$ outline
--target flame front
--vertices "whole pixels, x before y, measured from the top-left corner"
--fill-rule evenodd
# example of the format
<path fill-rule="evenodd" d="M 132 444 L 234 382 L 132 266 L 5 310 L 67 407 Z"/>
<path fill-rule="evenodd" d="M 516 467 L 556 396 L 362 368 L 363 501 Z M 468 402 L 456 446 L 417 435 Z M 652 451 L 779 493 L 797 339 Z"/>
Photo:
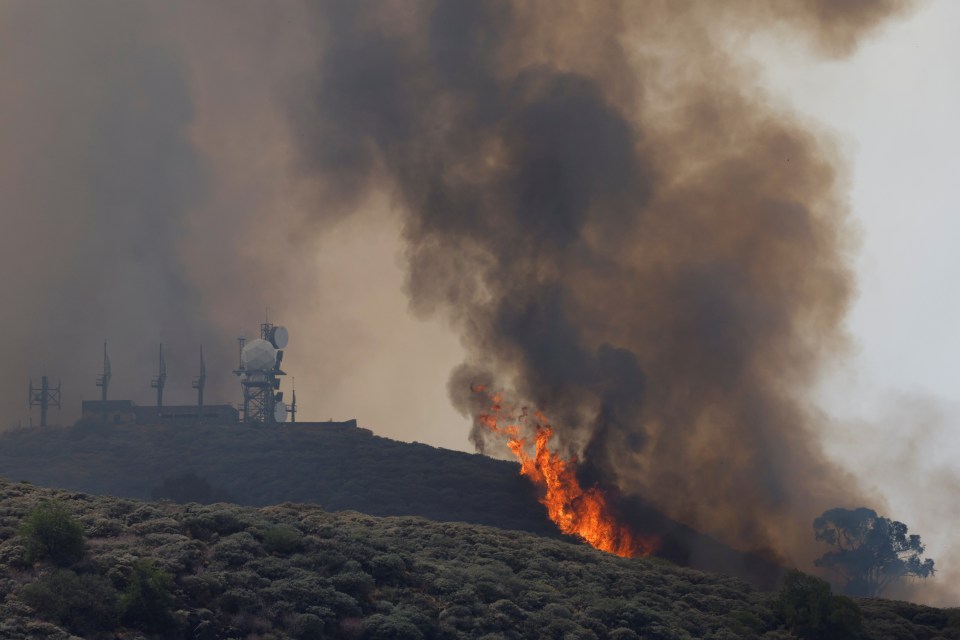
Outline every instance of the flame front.
<path fill-rule="evenodd" d="M 597 486 L 583 490 L 576 476 L 576 458 L 565 460 L 558 454 L 550 450 L 548 446 L 554 432 L 546 418 L 539 410 L 531 418 L 525 408 L 517 417 L 504 412 L 501 394 L 492 394 L 490 411 L 479 415 L 476 419 L 489 430 L 507 438 L 507 445 L 521 463 L 521 474 L 526 476 L 544 492 L 539 501 L 547 508 L 549 517 L 563 533 L 576 535 L 595 548 L 623 557 L 649 556 L 658 546 L 656 538 L 639 536 L 617 521 L 603 492 Z M 535 434 L 534 453 L 528 451 L 528 439 L 521 435 L 522 428 Z M 485 392 L 484 387 L 476 387 L 474 391 Z"/>

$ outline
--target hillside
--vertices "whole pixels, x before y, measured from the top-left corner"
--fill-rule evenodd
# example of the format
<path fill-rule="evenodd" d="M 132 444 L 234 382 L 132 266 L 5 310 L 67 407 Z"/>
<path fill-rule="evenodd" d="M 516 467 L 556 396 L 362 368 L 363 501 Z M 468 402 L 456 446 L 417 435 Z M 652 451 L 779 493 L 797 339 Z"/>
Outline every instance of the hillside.
<path fill-rule="evenodd" d="M 179 502 L 231 502 L 254 507 L 289 502 L 316 504 L 328 511 L 352 510 L 378 516 L 419 516 L 442 522 L 464 522 L 561 537 L 538 501 L 534 487 L 518 473 L 520 467 L 512 462 L 378 437 L 364 428 L 332 429 L 295 425 L 272 429 L 244 425 L 188 427 L 110 426 L 84 421 L 74 427 L 9 431 L 0 435 L 0 475 L 49 487 L 139 499 L 166 498 Z M 738 552 L 673 521 L 635 497 L 624 500 L 624 516 L 639 530 L 661 536 L 660 556 L 684 566 L 734 575 L 769 589 L 779 581 L 784 568 L 762 555 Z"/>
<path fill-rule="evenodd" d="M 314 503 L 329 511 L 354 510 L 374 515 L 415 515 L 442 521 L 460 521 L 542 533 L 555 533 L 528 481 L 518 476 L 518 465 L 482 456 L 378 437 L 362 428 L 332 429 L 290 425 L 277 429 L 245 425 L 163 426 L 112 426 L 82 421 L 76 427 L 8 431 L 0 435 L 0 475 L 43 486 L 140 499 L 163 497 L 209 503 L 201 487 L 190 487 L 188 475 L 210 484 L 212 497 L 252 507 L 288 502 Z"/>
<path fill-rule="evenodd" d="M 148 637 L 208 639 L 219 638 L 554 638 L 605 639 L 652 638 L 764 638 L 770 640 L 796 637 L 777 595 L 755 590 L 738 579 L 678 568 L 661 561 L 618 558 L 578 544 L 482 526 L 433 522 L 413 517 L 378 518 L 354 513 L 330 514 L 315 506 L 286 504 L 258 509 L 231 505 L 179 505 L 94 496 L 0 480 L 0 637 L 66 639 L 70 634 L 125 639 Z M 834 637 L 891 638 L 959 638 L 959 612 L 878 600 L 864 600 L 850 609 L 863 634 Z M 29 511 L 50 500 L 81 523 L 87 538 L 83 558 L 58 569 L 49 560 L 25 561 L 26 535 L 17 533 Z"/>

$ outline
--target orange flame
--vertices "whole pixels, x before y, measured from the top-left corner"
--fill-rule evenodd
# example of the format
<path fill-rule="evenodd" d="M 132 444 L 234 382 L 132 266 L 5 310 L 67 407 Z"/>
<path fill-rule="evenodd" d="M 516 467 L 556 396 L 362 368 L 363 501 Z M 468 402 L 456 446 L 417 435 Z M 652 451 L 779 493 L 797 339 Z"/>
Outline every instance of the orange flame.
<path fill-rule="evenodd" d="M 639 536 L 617 521 L 603 492 L 596 486 L 583 490 L 576 476 L 576 457 L 566 460 L 547 447 L 555 432 L 541 411 L 536 411 L 531 419 L 526 409 L 522 409 L 518 417 L 504 412 L 501 394 L 490 394 L 491 406 L 489 412 L 478 415 L 477 420 L 490 431 L 506 437 L 508 446 L 521 464 L 521 473 L 544 491 L 540 501 L 547 509 L 549 517 L 563 533 L 576 535 L 595 548 L 623 557 L 649 556 L 657 549 L 657 538 Z M 528 441 L 520 432 L 532 428 L 535 433 L 534 451 L 532 455 L 527 449 Z M 474 387 L 474 392 L 485 392 L 485 387 Z"/>

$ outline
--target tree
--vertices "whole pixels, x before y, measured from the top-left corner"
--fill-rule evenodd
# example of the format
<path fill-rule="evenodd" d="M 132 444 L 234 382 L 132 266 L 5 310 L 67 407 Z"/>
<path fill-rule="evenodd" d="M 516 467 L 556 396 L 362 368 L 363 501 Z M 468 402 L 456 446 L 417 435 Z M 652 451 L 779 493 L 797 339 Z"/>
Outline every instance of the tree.
<path fill-rule="evenodd" d="M 27 514 L 21 524 L 19 533 L 23 541 L 28 562 L 47 559 L 61 566 L 67 566 L 81 559 L 84 552 L 85 539 L 83 526 L 74 518 L 63 504 L 58 502 L 44 502 Z"/>
<path fill-rule="evenodd" d="M 926 578 L 934 574 L 934 560 L 921 558 L 925 549 L 918 535 L 908 535 L 908 525 L 878 515 L 875 511 L 863 507 L 852 510 L 839 508 L 829 510 L 814 520 L 813 526 L 816 539 L 833 546 L 835 550 L 827 552 L 815 562 L 816 566 L 826 568 L 843 582 L 843 590 L 850 595 L 870 597 L 879 597 L 893 580 L 909 577 L 916 578 Z"/>
<path fill-rule="evenodd" d="M 793 569 L 785 576 L 782 587 L 775 601 L 775 608 L 781 620 L 791 632 L 803 639 L 816 640 L 831 640 L 852 639 L 860 637 L 862 629 L 862 615 L 858 606 L 849 598 L 832 594 L 830 585 L 825 581 Z"/>

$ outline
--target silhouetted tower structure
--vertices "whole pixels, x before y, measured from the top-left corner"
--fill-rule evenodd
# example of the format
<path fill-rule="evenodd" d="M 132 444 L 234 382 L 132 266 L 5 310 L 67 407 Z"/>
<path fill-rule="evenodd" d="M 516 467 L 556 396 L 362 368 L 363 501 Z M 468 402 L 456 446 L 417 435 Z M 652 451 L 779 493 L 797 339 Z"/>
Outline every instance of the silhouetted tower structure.
<path fill-rule="evenodd" d="M 288 343 L 288 333 L 285 327 L 276 325 L 266 321 L 260 325 L 260 339 L 246 341 L 242 334 L 238 341 L 240 348 L 240 366 L 233 372 L 240 377 L 243 391 L 243 414 L 245 422 L 256 424 L 274 424 L 286 422 L 287 417 L 287 408 L 283 401 L 283 392 L 279 391 L 280 385 L 279 376 L 287 375 L 280 368 L 284 354 L 283 349 Z"/>
<path fill-rule="evenodd" d="M 163 400 L 163 394 L 167 375 L 162 343 L 159 344 L 159 357 L 158 374 L 151 382 L 151 387 L 157 390 L 156 410 L 158 421 L 162 415 Z"/>
<path fill-rule="evenodd" d="M 296 423 L 297 404 L 295 386 L 295 378 L 292 378 L 293 387 L 292 388 L 292 401 L 289 407 L 290 419 L 291 423 Z"/>
<path fill-rule="evenodd" d="M 47 375 L 43 374 L 41 380 L 40 388 L 34 388 L 31 378 L 29 389 L 29 407 L 40 406 L 40 427 L 47 427 L 47 415 L 48 407 L 53 406 L 59 410 L 61 407 L 61 383 L 58 381 L 57 387 L 50 387 Z"/>
<path fill-rule="evenodd" d="M 192 387 L 198 391 L 197 396 L 198 418 L 202 422 L 204 402 L 204 392 L 206 377 L 205 364 L 202 345 L 200 345 L 200 364 L 199 375 L 193 380 Z"/>
<path fill-rule="evenodd" d="M 96 386 L 101 387 L 101 402 L 102 416 L 105 423 L 107 419 L 107 410 L 108 390 L 110 382 L 112 376 L 109 358 L 107 351 L 107 343 L 104 341 L 103 362 L 103 371 L 101 375 L 97 377 Z"/>

